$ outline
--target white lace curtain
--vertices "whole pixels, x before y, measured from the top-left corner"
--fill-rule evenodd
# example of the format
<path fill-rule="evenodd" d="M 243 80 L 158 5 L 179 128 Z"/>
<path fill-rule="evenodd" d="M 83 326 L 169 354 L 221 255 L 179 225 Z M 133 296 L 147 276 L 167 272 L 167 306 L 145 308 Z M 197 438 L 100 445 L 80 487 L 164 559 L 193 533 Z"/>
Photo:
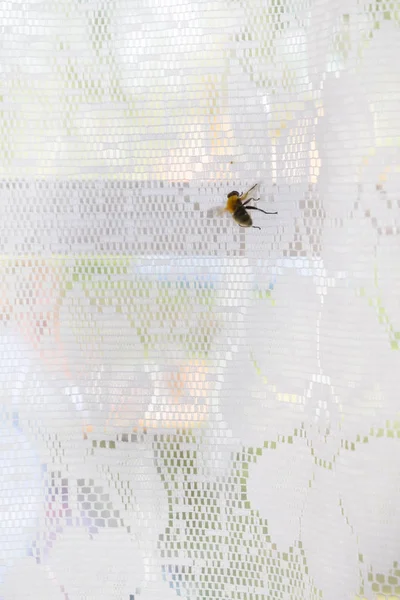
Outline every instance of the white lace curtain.
<path fill-rule="evenodd" d="M 400 6 L 398 0 L 50 0 L 2 1 L 0 14 L 0 600 L 171 600 L 178 597 L 190 600 L 379 600 L 400 598 L 400 213 Z M 257 182 L 258 207 L 279 215 L 251 214 L 260 229 L 241 229 L 231 217 L 214 211 L 232 190 L 245 191 Z"/>

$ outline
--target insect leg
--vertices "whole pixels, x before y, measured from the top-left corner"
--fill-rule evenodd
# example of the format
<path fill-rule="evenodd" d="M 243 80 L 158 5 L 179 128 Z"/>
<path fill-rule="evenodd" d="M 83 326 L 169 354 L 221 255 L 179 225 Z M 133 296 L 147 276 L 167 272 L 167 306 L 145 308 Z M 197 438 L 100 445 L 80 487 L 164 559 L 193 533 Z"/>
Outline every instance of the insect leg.
<path fill-rule="evenodd" d="M 243 202 L 245 200 L 252 190 L 256 189 L 254 188 L 259 184 L 256 184 L 250 188 L 245 194 L 241 194 L 239 197 L 239 199 Z"/>
<path fill-rule="evenodd" d="M 261 230 L 261 227 L 256 226 L 252 225 L 252 228 L 255 228 Z M 245 228 L 249 228 L 245 226 L 239 224 L 240 227 Z"/>
<path fill-rule="evenodd" d="M 247 210 L 256 210 L 261 212 L 265 214 L 278 214 L 278 212 L 268 212 L 263 210 L 256 207 L 251 206 L 247 206 L 246 209 Z"/>
<path fill-rule="evenodd" d="M 259 198 L 250 198 L 244 202 L 242 202 L 242 206 L 247 205 L 250 201 L 254 200 L 252 201 L 258 201 L 261 199 Z"/>

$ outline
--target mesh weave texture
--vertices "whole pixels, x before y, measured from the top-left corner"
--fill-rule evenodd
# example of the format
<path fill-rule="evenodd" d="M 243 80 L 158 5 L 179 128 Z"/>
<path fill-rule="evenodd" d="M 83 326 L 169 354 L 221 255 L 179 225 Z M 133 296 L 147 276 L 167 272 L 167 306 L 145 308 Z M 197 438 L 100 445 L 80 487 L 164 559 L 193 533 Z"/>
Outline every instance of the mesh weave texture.
<path fill-rule="evenodd" d="M 400 598 L 400 7 L 399 0 L 2 0 L 0 7 L 0 600 L 392 600 Z M 258 229 L 245 229 L 217 210 L 232 189 L 243 193 L 256 183 L 257 207 L 277 214 L 250 213 Z"/>

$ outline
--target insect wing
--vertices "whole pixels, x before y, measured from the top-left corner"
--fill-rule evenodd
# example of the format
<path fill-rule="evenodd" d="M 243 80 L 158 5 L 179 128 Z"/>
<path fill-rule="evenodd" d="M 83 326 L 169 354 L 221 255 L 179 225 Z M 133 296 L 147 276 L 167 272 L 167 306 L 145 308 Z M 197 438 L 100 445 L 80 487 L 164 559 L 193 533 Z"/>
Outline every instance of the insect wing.
<path fill-rule="evenodd" d="M 260 184 L 256 183 L 245 193 L 240 196 L 240 199 L 242 202 L 246 200 L 249 196 L 255 189 L 255 188 Z"/>
<path fill-rule="evenodd" d="M 212 208 L 207 211 L 207 217 L 210 218 L 219 217 L 223 215 L 225 211 L 225 206 L 218 206 L 213 208 Z"/>

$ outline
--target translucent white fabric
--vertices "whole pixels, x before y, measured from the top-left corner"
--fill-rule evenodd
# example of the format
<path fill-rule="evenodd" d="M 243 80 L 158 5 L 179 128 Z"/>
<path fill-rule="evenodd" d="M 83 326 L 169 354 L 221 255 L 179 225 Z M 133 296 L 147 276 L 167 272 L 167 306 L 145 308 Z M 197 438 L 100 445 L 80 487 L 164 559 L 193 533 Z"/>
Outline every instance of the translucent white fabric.
<path fill-rule="evenodd" d="M 138 0 L 2 0 L 0 14 L 0 598 L 55 600 L 208 600 L 379 600 L 400 598 L 400 6 L 397 0 Z M 231 190 L 244 192 L 257 182 L 258 207 L 278 215 L 250 214 L 261 230 L 240 228 L 229 215 L 216 211 Z"/>

